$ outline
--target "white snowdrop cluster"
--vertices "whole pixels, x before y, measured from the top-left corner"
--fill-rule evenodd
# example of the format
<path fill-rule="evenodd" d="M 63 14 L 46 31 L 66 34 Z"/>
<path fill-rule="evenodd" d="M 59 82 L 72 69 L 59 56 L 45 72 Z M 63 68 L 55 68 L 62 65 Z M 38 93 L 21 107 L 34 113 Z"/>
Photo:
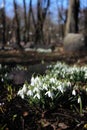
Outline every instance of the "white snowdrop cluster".
<path fill-rule="evenodd" d="M 26 83 L 23 85 L 22 89 L 19 90 L 18 93 L 19 96 L 24 99 L 26 96 L 32 98 L 33 100 L 35 99 L 40 100 L 42 99 L 47 100 L 45 99 L 50 98 L 52 100 L 54 100 L 57 96 L 59 93 L 59 96 L 62 95 L 69 90 L 71 91 L 71 96 L 72 94 L 73 98 L 76 96 L 77 96 L 76 90 L 80 88 L 79 87 L 77 83 L 79 81 L 85 82 L 87 79 L 87 66 L 81 67 L 76 66 L 74 65 L 75 66 L 70 66 L 63 63 L 57 62 L 56 64 L 52 66 L 51 64 L 48 68 L 48 69 L 47 73 L 43 76 L 40 75 L 35 77 L 33 76 L 32 76 L 30 84 Z M 82 97 L 78 96 L 77 102 L 79 103 L 80 102 L 80 98 Z M 72 89 L 72 85 L 73 81 L 75 84 Z M 86 89 L 87 91 L 87 88 Z"/>

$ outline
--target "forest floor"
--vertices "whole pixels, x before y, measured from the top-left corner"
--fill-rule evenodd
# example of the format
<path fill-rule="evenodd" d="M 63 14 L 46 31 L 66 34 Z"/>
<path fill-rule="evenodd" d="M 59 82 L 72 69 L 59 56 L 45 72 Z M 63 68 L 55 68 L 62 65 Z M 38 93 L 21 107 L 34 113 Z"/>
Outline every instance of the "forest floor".
<path fill-rule="evenodd" d="M 43 110 L 40 108 L 36 107 L 32 107 L 24 100 L 19 97 L 15 96 L 15 92 L 12 100 L 8 101 L 7 98 L 9 96 L 8 91 L 6 87 L 4 87 L 4 83 L 3 83 L 0 81 L 0 103 L 0 130 L 86 130 L 87 128 L 87 107 L 86 105 L 84 109 L 83 107 L 83 114 L 79 114 L 79 113 L 69 108 L 71 107 L 67 106 L 62 106 L 61 104 L 57 104 L 57 106 L 53 109 L 49 109 Z M 61 48 L 52 53 L 50 53 L 45 56 L 44 56 L 43 60 L 45 60 L 51 63 L 51 61 L 61 61 L 65 62 L 69 64 L 74 64 L 83 65 L 87 63 L 87 54 L 83 52 L 84 53 L 64 53 L 62 49 L 63 48 Z M 2 53 L 2 58 L 6 54 L 3 52 L 0 52 L 1 53 Z M 32 58 L 34 58 L 33 56 L 37 55 L 33 53 L 32 54 Z M 38 64 L 38 60 L 37 60 L 35 64 Z M 14 50 L 14 55 L 15 53 L 19 53 L 15 51 Z M 32 61 L 35 59 L 32 59 L 31 62 L 32 64 Z M 7 62 L 10 61 L 9 58 Z M 1 55 L 0 58 L 1 61 L 3 58 L 1 60 Z M 20 86 L 15 86 L 18 87 Z M 16 62 L 16 59 L 15 60 Z"/>

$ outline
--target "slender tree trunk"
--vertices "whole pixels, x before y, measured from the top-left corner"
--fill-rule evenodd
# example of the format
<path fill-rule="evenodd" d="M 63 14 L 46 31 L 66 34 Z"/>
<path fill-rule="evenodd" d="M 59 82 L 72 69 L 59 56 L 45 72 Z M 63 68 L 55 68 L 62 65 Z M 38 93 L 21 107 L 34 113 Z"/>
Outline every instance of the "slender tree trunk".
<path fill-rule="evenodd" d="M 43 44 L 44 42 L 44 38 L 43 29 L 43 25 L 44 24 L 40 25 L 41 24 L 39 20 L 36 26 L 35 33 L 35 43 L 37 44 L 38 43 Z"/>
<path fill-rule="evenodd" d="M 85 8 L 84 11 L 84 23 L 85 31 L 85 35 L 87 32 L 87 8 Z"/>
<path fill-rule="evenodd" d="M 30 23 L 32 11 L 32 0 L 30 0 L 29 6 L 28 19 L 28 42 L 30 39 L 30 34 L 29 36 L 30 28 Z"/>
<path fill-rule="evenodd" d="M 49 7 L 50 3 L 50 0 L 44 1 L 48 3 L 47 4 L 45 8 L 43 8 L 41 4 L 41 0 L 38 0 L 37 5 L 37 22 L 35 24 L 35 41 L 36 45 L 38 43 L 44 43 L 44 39 L 43 30 L 44 22 L 46 18 L 47 11 Z"/>
<path fill-rule="evenodd" d="M 2 15 L 2 19 L 3 29 L 2 33 L 3 43 L 2 48 L 3 50 L 6 43 L 6 19 L 5 6 L 5 0 L 3 0 Z"/>
<path fill-rule="evenodd" d="M 26 10 L 26 2 L 27 1 L 23 0 L 24 10 L 24 19 L 25 23 L 24 32 L 24 41 L 26 44 L 27 40 L 27 23 Z"/>
<path fill-rule="evenodd" d="M 35 43 L 39 42 L 40 43 L 44 42 L 43 39 L 43 11 L 41 6 L 41 2 L 42 1 L 38 0 L 37 7 L 37 20 L 35 32 Z"/>
<path fill-rule="evenodd" d="M 78 31 L 78 15 L 79 11 L 80 1 L 78 0 L 70 0 L 68 12 L 68 16 L 66 24 L 65 36 L 66 35 L 69 33 L 77 33 Z"/>
<path fill-rule="evenodd" d="M 15 0 L 14 1 L 14 5 L 15 17 L 17 26 L 16 33 L 16 41 L 19 48 L 20 49 L 22 49 L 22 46 L 20 44 L 20 23 L 17 11 L 17 5 Z"/>

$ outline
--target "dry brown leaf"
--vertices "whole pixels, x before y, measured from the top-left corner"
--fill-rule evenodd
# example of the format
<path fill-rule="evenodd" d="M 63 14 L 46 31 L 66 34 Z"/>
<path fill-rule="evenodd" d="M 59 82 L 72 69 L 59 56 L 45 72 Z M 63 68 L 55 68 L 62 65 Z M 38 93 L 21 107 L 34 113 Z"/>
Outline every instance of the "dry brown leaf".
<path fill-rule="evenodd" d="M 64 123 L 59 123 L 58 126 L 62 129 L 66 129 L 70 126 L 68 126 Z"/>

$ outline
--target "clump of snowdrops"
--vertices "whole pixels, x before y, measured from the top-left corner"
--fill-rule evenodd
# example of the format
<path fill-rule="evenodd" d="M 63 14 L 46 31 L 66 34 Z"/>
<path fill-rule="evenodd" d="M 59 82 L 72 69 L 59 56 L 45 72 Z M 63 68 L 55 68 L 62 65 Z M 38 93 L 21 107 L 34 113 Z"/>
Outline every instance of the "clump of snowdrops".
<path fill-rule="evenodd" d="M 26 81 L 22 88 L 18 91 L 18 95 L 22 97 L 21 98 L 28 100 L 30 104 L 34 105 L 38 105 L 40 107 L 45 108 L 49 107 L 50 108 L 57 106 L 60 104 L 65 105 L 75 106 L 76 109 L 76 107 L 75 105 L 79 106 L 80 110 L 80 113 L 82 113 L 82 100 L 84 100 L 83 97 L 83 92 L 87 93 L 86 92 L 87 88 L 83 89 L 82 85 L 83 85 L 84 82 L 86 85 L 87 75 L 87 66 L 79 67 L 75 66 L 77 65 L 71 66 L 70 66 L 60 62 L 58 62 L 54 65 L 51 65 L 47 67 L 47 70 L 45 75 L 41 76 L 42 75 L 38 75 L 36 76 L 32 75 L 30 84 L 29 85 Z"/>

